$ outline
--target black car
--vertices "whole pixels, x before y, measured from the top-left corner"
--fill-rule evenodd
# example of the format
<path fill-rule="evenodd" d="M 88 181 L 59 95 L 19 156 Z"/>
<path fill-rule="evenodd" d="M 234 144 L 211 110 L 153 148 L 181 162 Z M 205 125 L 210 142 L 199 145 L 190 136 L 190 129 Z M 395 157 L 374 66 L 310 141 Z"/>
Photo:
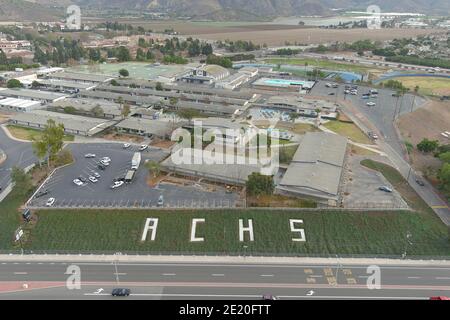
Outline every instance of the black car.
<path fill-rule="evenodd" d="M 112 291 L 112 296 L 129 296 L 131 291 L 129 290 L 131 289 L 123 288 L 114 288 Z"/>
<path fill-rule="evenodd" d="M 82 176 L 79 176 L 78 178 L 81 182 L 86 183 L 87 181 L 87 179 Z"/>
<path fill-rule="evenodd" d="M 47 189 L 40 191 L 35 195 L 35 198 L 37 198 L 47 195 L 50 191 Z"/>
<path fill-rule="evenodd" d="M 103 170 L 107 169 L 105 168 L 107 167 L 100 163 L 97 165 L 98 169 Z"/>
<path fill-rule="evenodd" d="M 416 179 L 416 183 L 420 186 L 425 186 L 425 184 L 422 180 Z"/>

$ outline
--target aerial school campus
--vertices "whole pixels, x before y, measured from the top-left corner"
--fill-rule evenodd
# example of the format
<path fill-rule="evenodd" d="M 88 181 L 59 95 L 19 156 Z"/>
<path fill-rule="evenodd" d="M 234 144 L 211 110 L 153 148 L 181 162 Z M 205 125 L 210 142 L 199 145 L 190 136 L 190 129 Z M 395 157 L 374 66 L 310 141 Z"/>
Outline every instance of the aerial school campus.
<path fill-rule="evenodd" d="M 164 30 L 150 29 L 148 22 L 135 23 L 86 20 L 81 28 L 67 31 L 60 23 L 25 22 L 0 27 L 0 61 L 5 67 L 0 75 L 0 252 L 15 254 L 87 254 L 287 257 L 369 257 L 401 259 L 448 259 L 450 255 L 450 167 L 450 67 L 448 63 L 448 26 L 441 20 L 428 27 L 417 28 L 398 14 L 392 38 L 378 32 L 376 41 L 362 39 L 340 43 L 317 37 L 304 42 L 264 43 L 258 40 L 259 33 L 273 34 L 273 26 L 224 27 L 211 23 L 214 33 L 190 34 L 202 24 L 189 22 L 184 34 L 178 21 L 163 20 Z M 306 30 L 285 26 L 288 37 Z M 241 36 L 246 27 L 255 38 L 228 40 Z M 329 32 L 341 32 L 338 25 Z"/>

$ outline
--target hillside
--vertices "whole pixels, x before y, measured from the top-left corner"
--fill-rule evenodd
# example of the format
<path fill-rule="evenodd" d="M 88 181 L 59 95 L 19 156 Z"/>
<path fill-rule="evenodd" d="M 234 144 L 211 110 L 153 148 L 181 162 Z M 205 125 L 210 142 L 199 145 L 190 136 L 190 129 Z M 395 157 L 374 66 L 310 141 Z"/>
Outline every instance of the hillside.
<path fill-rule="evenodd" d="M 55 8 L 50 6 L 46 6 L 35 3 L 31 1 L 19 0 L 0 0 L 0 21 L 24 21 L 28 20 L 33 21 L 53 21 L 63 16 L 63 10 Z"/>

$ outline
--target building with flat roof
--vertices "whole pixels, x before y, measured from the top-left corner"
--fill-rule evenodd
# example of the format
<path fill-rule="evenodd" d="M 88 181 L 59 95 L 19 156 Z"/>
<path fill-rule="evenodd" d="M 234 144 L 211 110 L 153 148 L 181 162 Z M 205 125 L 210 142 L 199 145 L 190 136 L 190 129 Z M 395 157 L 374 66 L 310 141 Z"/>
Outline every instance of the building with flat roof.
<path fill-rule="evenodd" d="M 140 96 L 123 93 L 124 94 L 103 91 L 99 90 L 80 90 L 77 95 L 80 97 L 87 98 L 97 99 L 114 102 L 118 103 L 120 97 L 126 103 L 133 105 L 139 105 L 137 106 L 146 105 L 154 105 L 159 104 L 164 101 L 164 98 L 160 97 L 144 96 Z"/>
<path fill-rule="evenodd" d="M 297 196 L 312 199 L 318 202 L 327 204 L 333 206 L 337 206 L 339 199 L 339 189 L 345 161 L 347 148 L 347 138 L 335 134 L 322 132 L 311 132 L 304 135 L 296 152 L 291 162 L 276 188 L 277 193 Z"/>
<path fill-rule="evenodd" d="M 10 118 L 10 123 L 17 125 L 38 129 L 44 129 L 49 119 L 53 119 L 58 124 L 63 124 L 65 129 L 65 133 L 69 134 L 85 136 L 93 136 L 114 125 L 114 121 L 102 119 L 81 116 L 48 111 L 40 110 L 36 110 L 30 112 L 17 114 Z"/>
<path fill-rule="evenodd" d="M 288 79 L 266 78 L 263 77 L 252 83 L 253 87 L 260 89 L 272 90 L 281 91 L 289 91 L 298 92 L 301 90 L 307 90 L 307 91 L 312 89 L 316 82 L 312 81 L 297 79 Z"/>
<path fill-rule="evenodd" d="M 13 112 L 28 112 L 32 110 L 40 109 L 44 107 L 39 101 L 35 101 L 22 99 L 10 98 L 4 98 L 0 97 L 0 110 L 4 111 Z"/>
<path fill-rule="evenodd" d="M 61 72 L 58 72 L 49 74 L 48 76 L 52 79 L 62 80 L 75 82 L 90 83 L 102 83 L 110 81 L 116 77 L 108 75 L 99 74 L 85 73 L 78 73 L 72 72 L 65 71 Z"/>
<path fill-rule="evenodd" d="M 225 68 L 221 66 L 217 65 L 205 65 L 194 69 L 187 74 L 183 76 L 180 80 L 184 82 L 202 84 L 211 84 L 215 82 L 219 81 L 229 76 L 230 72 Z"/>
<path fill-rule="evenodd" d="M 66 108 L 71 107 L 75 109 L 75 114 L 91 116 L 99 118 L 105 118 L 112 119 L 116 118 L 121 117 L 121 110 L 119 105 L 112 102 L 94 99 L 67 98 L 67 99 L 50 104 L 48 108 L 60 112 L 65 112 Z M 133 114 L 133 110 L 137 107 L 132 107 L 130 115 Z"/>
<path fill-rule="evenodd" d="M 80 82 L 64 80 L 50 79 L 38 79 L 37 82 L 40 83 L 41 87 L 42 87 L 53 90 L 63 92 L 68 91 L 66 92 L 72 93 L 82 89 L 89 90 L 95 87 L 95 83 Z"/>
<path fill-rule="evenodd" d="M 43 103 L 50 103 L 65 99 L 67 95 L 45 91 L 36 90 L 28 89 L 4 89 L 0 88 L 0 96 L 10 97 L 19 99 L 23 99 L 35 101 L 40 101 Z"/>
<path fill-rule="evenodd" d="M 179 122 L 155 120 L 144 118 L 137 118 L 131 117 L 123 120 L 115 125 L 116 130 L 122 133 L 133 134 L 148 137 L 156 137 L 165 139 L 170 138 L 171 133 L 183 124 Z"/>
<path fill-rule="evenodd" d="M 200 150 L 196 150 L 201 152 L 195 152 L 191 149 L 180 148 L 173 153 L 172 155 L 162 162 L 162 169 L 178 174 L 204 178 L 211 181 L 222 183 L 237 185 L 244 185 L 248 179 L 248 176 L 254 172 L 275 175 L 277 171 L 277 167 L 263 169 L 263 166 L 256 161 L 254 165 L 248 158 L 242 159 L 241 164 L 236 161 L 231 164 L 225 163 L 226 154 L 218 154 L 214 155 L 214 159 L 208 159 L 211 156 Z M 178 161 L 173 159 L 181 159 L 186 156 L 186 152 L 190 153 L 190 157 L 188 156 L 185 161 Z M 213 160 L 217 160 L 218 156 L 224 159 L 223 163 L 217 163 Z"/>

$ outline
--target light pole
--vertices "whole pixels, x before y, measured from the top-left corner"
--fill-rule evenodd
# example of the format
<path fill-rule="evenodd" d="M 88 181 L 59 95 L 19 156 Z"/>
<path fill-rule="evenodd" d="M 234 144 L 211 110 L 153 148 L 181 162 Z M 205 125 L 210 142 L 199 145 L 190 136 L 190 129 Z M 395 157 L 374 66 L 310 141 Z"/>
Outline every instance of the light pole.
<path fill-rule="evenodd" d="M 249 247 L 246 245 L 243 246 L 244 252 L 244 259 L 246 256 L 246 251 L 248 250 L 245 250 Z"/>
<path fill-rule="evenodd" d="M 402 258 L 406 258 L 407 254 L 407 250 L 408 244 L 411 245 L 412 245 L 412 242 L 410 240 L 412 236 L 412 235 L 410 231 L 407 231 L 406 235 L 406 239 L 404 252 L 402 256 Z"/>

